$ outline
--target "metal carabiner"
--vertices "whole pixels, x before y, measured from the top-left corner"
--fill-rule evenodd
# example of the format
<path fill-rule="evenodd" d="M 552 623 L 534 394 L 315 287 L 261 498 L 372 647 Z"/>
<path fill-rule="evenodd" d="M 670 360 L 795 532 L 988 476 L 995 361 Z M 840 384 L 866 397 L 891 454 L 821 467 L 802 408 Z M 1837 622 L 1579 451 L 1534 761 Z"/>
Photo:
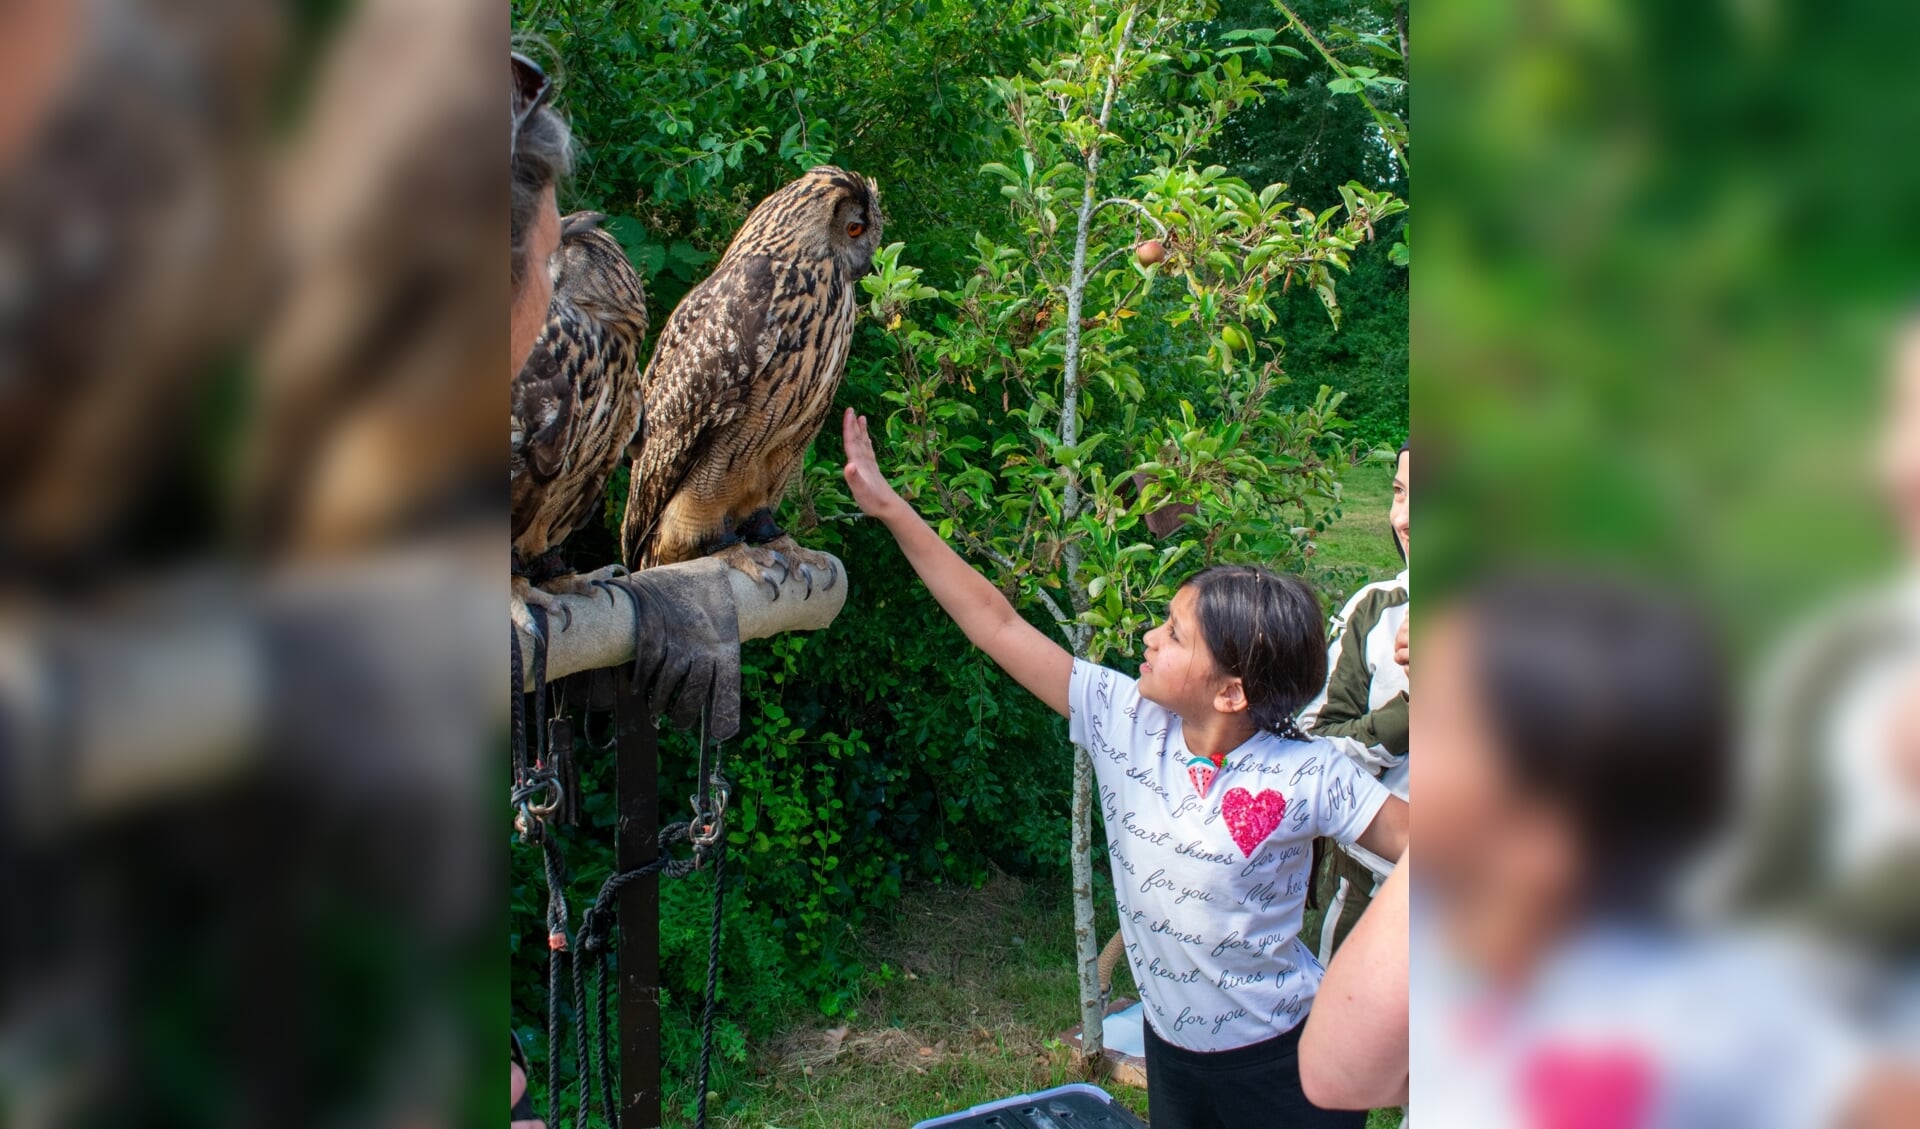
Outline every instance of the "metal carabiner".
<path fill-rule="evenodd" d="M 539 831 L 564 802 L 564 789 L 554 770 L 545 766 L 530 771 L 526 779 L 512 790 L 510 799 L 516 810 L 514 826 L 522 843 L 536 841 Z M 546 792 L 549 798 L 536 804 L 534 798 Z"/>
<path fill-rule="evenodd" d="M 543 791 L 549 793 L 550 798 L 542 803 L 528 803 L 527 806 L 531 813 L 543 821 L 561 808 L 565 799 L 565 790 L 557 776 L 549 774 L 547 778 L 541 781 Z"/>
<path fill-rule="evenodd" d="M 539 825 L 528 809 L 528 805 L 523 802 L 517 805 L 517 812 L 513 822 L 513 826 L 520 842 L 524 844 L 535 841 L 535 832 Z"/>
<path fill-rule="evenodd" d="M 710 806 L 702 806 L 702 796 L 697 794 L 689 798 L 695 817 L 689 832 L 689 839 L 696 849 L 710 848 L 719 841 L 724 832 L 725 816 L 730 796 L 730 787 L 727 781 L 716 773 L 710 779 L 708 787 Z"/>

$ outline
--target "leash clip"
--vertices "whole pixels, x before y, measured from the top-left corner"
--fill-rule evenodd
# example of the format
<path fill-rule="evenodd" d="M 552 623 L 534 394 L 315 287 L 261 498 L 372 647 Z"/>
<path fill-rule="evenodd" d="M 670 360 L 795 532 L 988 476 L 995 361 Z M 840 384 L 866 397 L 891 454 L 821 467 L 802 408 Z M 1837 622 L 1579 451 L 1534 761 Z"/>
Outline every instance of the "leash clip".
<path fill-rule="evenodd" d="M 688 837 L 696 850 L 703 853 L 719 842 L 725 831 L 725 815 L 730 796 L 730 785 L 724 778 L 715 772 L 709 780 L 707 798 L 711 805 L 703 805 L 701 796 L 697 794 L 689 798 L 695 815 Z"/>
<path fill-rule="evenodd" d="M 523 782 L 512 790 L 511 799 L 517 813 L 513 823 L 522 843 L 538 840 L 551 816 L 560 809 L 565 800 L 565 790 L 557 774 L 552 768 L 540 767 L 531 771 Z"/>

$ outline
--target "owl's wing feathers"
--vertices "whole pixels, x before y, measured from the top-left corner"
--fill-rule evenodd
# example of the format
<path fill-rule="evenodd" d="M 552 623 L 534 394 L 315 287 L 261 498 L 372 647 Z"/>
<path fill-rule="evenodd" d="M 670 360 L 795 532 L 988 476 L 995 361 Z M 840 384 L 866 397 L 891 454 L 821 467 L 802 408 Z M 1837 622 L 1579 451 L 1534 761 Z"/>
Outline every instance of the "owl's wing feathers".
<path fill-rule="evenodd" d="M 632 466 L 631 484 L 622 532 L 623 551 L 630 567 L 639 567 L 641 551 L 652 538 L 663 511 L 712 444 L 715 435 L 742 418 L 750 390 L 779 353 L 782 328 L 772 316 L 778 273 L 774 262 L 763 255 L 734 256 L 682 300 L 663 331 L 645 377 L 647 427 Z"/>
<path fill-rule="evenodd" d="M 517 551 L 538 553 L 555 546 L 596 513 L 607 476 L 620 461 L 639 422 L 637 354 L 645 328 L 644 293 L 618 245 L 598 230 L 598 215 L 582 214 L 563 220 L 562 263 L 546 323 L 525 365 L 511 383 L 510 464 L 512 531 Z M 602 311 L 595 317 L 580 302 Z"/>
<path fill-rule="evenodd" d="M 579 327 L 570 310 L 555 310 L 512 386 L 514 476 L 530 471 L 542 479 L 551 479 L 564 467 L 575 403 L 573 359 L 580 353 Z"/>
<path fill-rule="evenodd" d="M 563 362 L 564 317 L 551 317 L 521 370 L 514 377 L 511 387 L 509 475 L 510 479 L 512 536 L 517 539 L 534 520 L 542 487 L 553 480 L 563 466 L 573 415 L 574 401 L 573 376 Z"/>

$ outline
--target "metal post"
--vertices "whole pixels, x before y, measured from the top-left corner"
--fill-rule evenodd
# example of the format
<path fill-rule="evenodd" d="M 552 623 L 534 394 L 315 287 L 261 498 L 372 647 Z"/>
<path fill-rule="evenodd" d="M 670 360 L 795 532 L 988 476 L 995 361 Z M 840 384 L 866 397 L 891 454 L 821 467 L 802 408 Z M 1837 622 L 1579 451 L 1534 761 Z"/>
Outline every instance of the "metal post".
<path fill-rule="evenodd" d="M 661 1037 L 659 998 L 659 879 L 657 873 L 635 881 L 621 892 L 618 904 L 618 1003 L 620 1114 L 622 1125 L 631 1129 L 655 1129 L 662 1124 Z M 645 698 L 631 685 L 629 669 L 620 668 L 616 675 L 617 866 L 624 871 L 645 864 L 658 855 L 658 779 L 657 734 Z"/>

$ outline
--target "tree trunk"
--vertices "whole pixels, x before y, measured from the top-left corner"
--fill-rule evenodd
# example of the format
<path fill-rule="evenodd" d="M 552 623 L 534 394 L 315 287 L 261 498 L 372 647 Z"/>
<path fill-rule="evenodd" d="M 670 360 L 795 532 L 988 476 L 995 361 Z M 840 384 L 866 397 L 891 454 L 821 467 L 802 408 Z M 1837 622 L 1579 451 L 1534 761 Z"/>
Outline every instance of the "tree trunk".
<path fill-rule="evenodd" d="M 1393 14 L 1402 59 L 1403 77 L 1410 82 L 1411 77 L 1410 64 L 1407 4 L 1402 3 L 1394 5 Z"/>
<path fill-rule="evenodd" d="M 1103 1017 L 1100 997 L 1098 968 L 1099 946 L 1092 893 L 1093 870 L 1091 856 L 1092 837 L 1091 818 L 1094 773 L 1090 752 L 1076 746 L 1074 763 L 1072 821 L 1072 886 L 1077 965 L 1082 1009 L 1082 1041 L 1083 1065 L 1089 1077 L 1094 1077 L 1103 1049 Z"/>
<path fill-rule="evenodd" d="M 1091 827 L 1094 774 L 1089 752 L 1077 748 L 1073 781 L 1071 854 L 1076 950 L 1080 996 L 1083 1064 L 1092 1075 L 1104 1050 L 1103 1020 L 1098 971 L 1099 946 L 1092 898 Z M 1083 200 L 1078 213 L 1073 258 L 1067 293 L 1060 439 L 1066 446 L 1078 443 L 1079 348 L 1087 272 L 1087 253 L 1095 207 L 1100 151 L 1097 141 L 1087 153 Z M 1098 122 L 1102 133 L 1106 131 L 1117 90 L 1119 73 L 1137 13 L 1130 9 L 1118 37 Z M 1069 532 L 1064 555 L 1067 588 L 1075 615 L 1087 611 L 1088 599 L 1079 575 L 1081 555 Z M 1076 478 L 1069 478 L 1062 496 L 1063 524 L 1069 527 L 1079 514 L 1082 498 Z M 1084 658 L 1089 629 L 1077 624 L 1072 630 L 1075 656 Z"/>

